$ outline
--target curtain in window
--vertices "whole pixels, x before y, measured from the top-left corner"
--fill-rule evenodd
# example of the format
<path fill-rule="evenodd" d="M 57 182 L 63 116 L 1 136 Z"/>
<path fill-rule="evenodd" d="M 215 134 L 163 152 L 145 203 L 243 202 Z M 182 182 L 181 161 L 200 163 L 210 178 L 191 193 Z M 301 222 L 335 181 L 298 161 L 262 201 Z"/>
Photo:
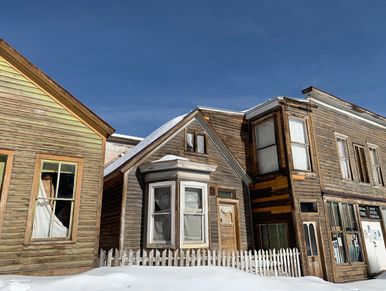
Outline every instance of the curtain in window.
<path fill-rule="evenodd" d="M 275 134 L 274 122 L 273 119 L 271 119 L 267 121 L 256 127 L 256 136 L 257 148 L 263 148 L 276 143 Z"/>
<path fill-rule="evenodd" d="M 153 241 L 171 241 L 171 208 L 170 210 L 171 202 L 171 190 L 170 186 L 167 187 L 160 187 L 154 189 L 154 209 L 153 216 L 154 222 Z"/>
<path fill-rule="evenodd" d="M 277 154 L 276 140 L 275 133 L 274 121 L 275 120 L 271 119 L 255 127 L 256 144 L 258 160 L 259 169 L 261 174 L 273 172 L 279 169 L 278 159 Z"/>
<path fill-rule="evenodd" d="M 294 169 L 299 170 L 310 170 L 309 152 L 307 134 L 306 132 L 305 121 L 291 118 L 289 121 L 290 129 L 291 143 L 293 163 Z"/>
<path fill-rule="evenodd" d="M 351 178 L 351 174 L 349 158 L 347 150 L 347 144 L 346 140 L 341 138 L 337 138 L 337 143 L 338 153 L 340 161 L 340 165 L 342 177 L 345 178 L 349 179 Z"/>
<path fill-rule="evenodd" d="M 293 144 L 292 147 L 292 153 L 293 157 L 294 169 L 303 170 L 309 170 L 309 165 L 308 154 L 307 152 L 308 150 L 306 146 L 297 144 Z"/>
<path fill-rule="evenodd" d="M 205 136 L 200 134 L 196 136 L 197 152 L 200 153 L 205 153 Z"/>
<path fill-rule="evenodd" d="M 305 134 L 305 125 L 303 120 L 290 119 L 290 127 L 291 141 L 303 144 L 306 144 L 307 142 Z"/>
<path fill-rule="evenodd" d="M 47 195 L 43 186 L 43 182 L 40 178 L 38 196 L 37 198 L 35 212 L 35 216 L 33 224 L 32 238 L 38 238 L 61 237 L 66 237 L 68 233 L 68 228 L 64 226 L 62 222 L 54 215 L 50 204 L 50 200 L 47 199 Z"/>
<path fill-rule="evenodd" d="M 190 151 L 194 151 L 194 134 L 191 133 L 187 133 L 186 136 L 187 150 Z"/>

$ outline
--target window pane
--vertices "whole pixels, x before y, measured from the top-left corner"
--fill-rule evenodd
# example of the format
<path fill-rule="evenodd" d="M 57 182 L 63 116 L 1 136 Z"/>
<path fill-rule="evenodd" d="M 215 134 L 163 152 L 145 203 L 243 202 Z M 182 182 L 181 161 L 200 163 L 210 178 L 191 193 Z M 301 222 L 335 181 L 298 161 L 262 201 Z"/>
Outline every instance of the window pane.
<path fill-rule="evenodd" d="M 260 246 L 264 249 L 269 249 L 270 247 L 269 240 L 269 236 L 268 225 L 264 224 L 265 225 L 260 225 L 260 237 L 262 246 Z"/>
<path fill-rule="evenodd" d="M 305 144 L 307 143 L 307 140 L 305 128 L 305 122 L 302 120 L 292 119 L 289 120 L 290 128 L 291 141 L 294 142 Z"/>
<path fill-rule="evenodd" d="M 270 145 L 276 144 L 275 134 L 274 121 L 275 120 L 271 119 L 255 127 L 256 143 L 257 149 L 263 148 Z"/>
<path fill-rule="evenodd" d="M 59 162 L 48 162 L 44 161 L 42 169 L 41 178 L 44 194 L 44 198 L 54 198 L 56 194 L 56 190 L 58 178 L 59 164 Z"/>
<path fill-rule="evenodd" d="M 186 147 L 187 151 L 192 152 L 194 152 L 194 134 L 192 133 L 187 133 L 186 136 Z"/>
<path fill-rule="evenodd" d="M 185 190 L 185 212 L 195 212 L 202 213 L 202 189 L 200 188 L 186 187 Z"/>
<path fill-rule="evenodd" d="M 57 222 L 61 221 L 61 224 L 67 228 L 71 227 L 70 226 L 70 222 L 72 210 L 73 201 L 63 201 L 57 200 L 59 201 L 55 201 L 54 205 L 55 213 L 54 218 L 55 216 L 58 220 Z"/>
<path fill-rule="evenodd" d="M 341 171 L 342 177 L 347 179 L 351 179 L 351 173 L 349 161 L 348 159 L 341 159 L 340 162 Z"/>
<path fill-rule="evenodd" d="M 341 138 L 337 138 L 337 144 L 339 157 L 344 158 L 348 158 L 347 145 L 347 144 L 346 140 Z"/>
<path fill-rule="evenodd" d="M 163 187 L 155 188 L 154 191 L 154 213 L 169 213 L 170 211 L 170 207 L 171 203 L 170 198 L 171 190 L 170 186 L 166 186 L 168 187 Z"/>
<path fill-rule="evenodd" d="M 199 153 L 205 153 L 205 136 L 200 134 L 196 136 L 197 152 Z"/>
<path fill-rule="evenodd" d="M 348 234 L 346 235 L 347 239 L 348 249 L 351 262 L 359 262 L 363 261 L 361 248 L 359 240 L 359 237 L 357 233 L 352 233 L 354 234 Z"/>
<path fill-rule="evenodd" d="M 337 264 L 342 264 L 347 262 L 346 255 L 344 247 L 344 243 L 343 234 L 339 233 L 340 234 L 332 234 L 332 241 L 333 249 L 335 260 Z"/>
<path fill-rule="evenodd" d="M 218 192 L 218 197 L 221 198 L 234 199 L 235 197 L 235 191 L 231 190 L 219 189 Z"/>
<path fill-rule="evenodd" d="M 269 227 L 270 244 L 270 248 L 273 249 L 279 249 L 279 239 L 278 235 L 277 224 L 270 224 Z"/>
<path fill-rule="evenodd" d="M 279 167 L 278 164 L 277 152 L 276 145 L 273 145 L 273 146 L 265 148 L 261 150 L 258 150 L 258 161 L 260 170 L 260 174 L 263 174 L 272 172 L 277 171 Z"/>
<path fill-rule="evenodd" d="M 317 240 L 316 238 L 315 229 L 313 224 L 309 224 L 309 231 L 311 244 L 312 250 L 312 255 L 314 256 L 318 256 Z"/>
<path fill-rule="evenodd" d="M 286 228 L 286 224 L 278 224 L 278 228 L 279 242 L 279 248 L 287 248 L 288 246 L 288 241 Z"/>
<path fill-rule="evenodd" d="M 304 145 L 294 144 L 292 144 L 292 154 L 294 166 L 294 169 L 301 170 L 310 170 L 310 168 L 308 156 L 308 147 Z"/>
<path fill-rule="evenodd" d="M 72 199 L 74 195 L 76 165 L 72 164 L 66 164 L 62 163 L 61 165 L 59 185 L 57 197 L 62 198 L 67 198 Z"/>
<path fill-rule="evenodd" d="M 301 208 L 301 212 L 307 213 L 308 212 L 318 212 L 317 207 L 317 203 L 315 202 L 301 202 L 300 204 Z"/>
<path fill-rule="evenodd" d="M 153 240 L 156 241 L 170 241 L 171 239 L 171 215 L 169 214 L 154 214 L 154 221 L 153 236 Z"/>
<path fill-rule="evenodd" d="M 0 155 L 0 199 L 1 199 L 3 183 L 5 175 L 6 164 L 7 160 L 7 155 Z"/>
<path fill-rule="evenodd" d="M 358 229 L 356 218 L 353 205 L 351 204 L 342 204 L 343 214 L 343 218 L 345 223 L 345 227 L 346 231 L 357 231 Z"/>
<path fill-rule="evenodd" d="M 312 256 L 311 246 L 310 242 L 309 233 L 309 229 L 307 224 L 303 224 L 304 237 L 305 239 L 307 252 L 307 256 Z"/>
<path fill-rule="evenodd" d="M 201 215 L 191 215 L 185 214 L 184 217 L 184 241 L 203 241 L 203 235 L 202 231 L 203 227 L 203 216 Z"/>

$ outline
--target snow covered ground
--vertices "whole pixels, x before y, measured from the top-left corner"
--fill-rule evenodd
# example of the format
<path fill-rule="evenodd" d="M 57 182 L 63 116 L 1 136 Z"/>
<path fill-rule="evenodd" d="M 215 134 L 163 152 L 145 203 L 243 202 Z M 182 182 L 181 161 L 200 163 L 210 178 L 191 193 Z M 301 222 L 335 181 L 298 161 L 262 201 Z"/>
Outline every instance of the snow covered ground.
<path fill-rule="evenodd" d="M 187 268 L 169 267 L 146 267 L 132 266 L 130 267 L 99 268 L 78 275 L 57 277 L 35 277 L 6 275 L 0 276 L 0 291 L 7 291 L 121 291 L 142 291 L 146 290 L 169 291 L 207 291 L 225 291 L 230 290 L 234 291 L 245 290 L 271 291 L 284 290 L 297 291 L 301 290 L 324 291 L 350 290 L 375 291 L 386 290 L 386 275 L 372 280 L 343 284 L 332 284 L 315 277 L 285 278 L 261 277 L 230 268 L 214 267 L 191 267 Z"/>

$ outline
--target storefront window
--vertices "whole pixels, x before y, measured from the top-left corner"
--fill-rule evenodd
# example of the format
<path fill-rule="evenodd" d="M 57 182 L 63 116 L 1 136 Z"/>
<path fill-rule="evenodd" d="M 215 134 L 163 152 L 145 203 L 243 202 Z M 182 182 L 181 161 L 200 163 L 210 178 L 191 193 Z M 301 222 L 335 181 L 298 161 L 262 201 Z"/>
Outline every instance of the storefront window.
<path fill-rule="evenodd" d="M 346 203 L 328 202 L 328 209 L 330 225 L 331 236 L 334 255 L 336 263 L 340 264 L 356 262 L 363 262 L 362 251 L 359 236 L 358 220 L 355 213 L 354 205 Z"/>

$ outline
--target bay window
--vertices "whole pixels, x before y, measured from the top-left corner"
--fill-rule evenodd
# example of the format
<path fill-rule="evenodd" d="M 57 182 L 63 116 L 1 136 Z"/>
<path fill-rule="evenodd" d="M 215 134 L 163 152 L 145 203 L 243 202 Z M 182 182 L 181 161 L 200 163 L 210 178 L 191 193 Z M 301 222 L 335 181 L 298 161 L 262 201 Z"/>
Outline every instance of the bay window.
<path fill-rule="evenodd" d="M 166 182 L 161 182 L 149 184 L 148 223 L 148 243 L 153 244 L 159 244 L 171 246 L 174 245 L 174 212 L 175 190 L 175 181 L 168 181 Z"/>
<path fill-rule="evenodd" d="M 208 218 L 207 211 L 208 213 L 207 204 L 207 184 L 203 183 L 183 181 L 181 183 L 180 207 L 181 211 L 180 218 L 180 240 L 181 246 L 195 244 L 208 244 Z"/>
<path fill-rule="evenodd" d="M 276 171 L 280 168 L 279 167 L 277 149 L 275 131 L 275 127 L 274 120 L 275 119 L 271 118 L 255 126 L 255 133 L 256 153 L 258 166 L 259 170 L 259 174 L 264 174 Z"/>
<path fill-rule="evenodd" d="M 290 117 L 289 120 L 290 131 L 291 143 L 291 149 L 292 153 L 293 167 L 296 170 L 306 171 L 310 171 L 311 169 L 309 146 L 307 130 L 306 121 L 302 119 Z"/>

